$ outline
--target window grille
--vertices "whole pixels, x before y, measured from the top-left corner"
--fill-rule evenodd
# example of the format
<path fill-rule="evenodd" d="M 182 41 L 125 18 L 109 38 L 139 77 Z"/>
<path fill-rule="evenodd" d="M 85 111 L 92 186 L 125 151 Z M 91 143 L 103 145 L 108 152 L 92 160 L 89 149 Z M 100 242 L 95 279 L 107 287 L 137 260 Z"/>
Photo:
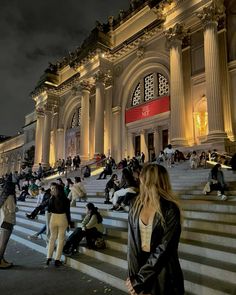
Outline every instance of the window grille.
<path fill-rule="evenodd" d="M 135 89 L 134 94 L 133 92 L 132 102 L 132 106 L 133 106 L 137 105 L 141 103 L 141 97 L 140 82 Z"/>
<path fill-rule="evenodd" d="M 154 75 L 153 73 L 149 75 L 144 78 L 144 101 L 148 101 L 154 98 Z"/>
<path fill-rule="evenodd" d="M 169 94 L 169 85 L 168 81 L 163 75 L 159 74 L 158 75 L 158 96 L 170 95 Z"/>
<path fill-rule="evenodd" d="M 75 128 L 80 126 L 81 120 L 81 107 L 78 107 L 73 115 L 71 123 L 71 128 Z"/>

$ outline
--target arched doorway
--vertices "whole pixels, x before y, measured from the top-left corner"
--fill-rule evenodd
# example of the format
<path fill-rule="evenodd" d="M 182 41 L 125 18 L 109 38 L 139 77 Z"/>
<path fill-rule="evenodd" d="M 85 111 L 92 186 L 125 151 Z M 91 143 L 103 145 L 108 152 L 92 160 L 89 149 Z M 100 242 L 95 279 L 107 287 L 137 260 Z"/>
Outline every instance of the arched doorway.
<path fill-rule="evenodd" d="M 78 106 L 72 116 L 72 118 L 68 127 L 65 134 L 65 156 L 66 158 L 70 156 L 73 157 L 76 155 L 78 155 L 80 152 L 80 133 L 81 113 L 81 108 L 82 107 Z"/>

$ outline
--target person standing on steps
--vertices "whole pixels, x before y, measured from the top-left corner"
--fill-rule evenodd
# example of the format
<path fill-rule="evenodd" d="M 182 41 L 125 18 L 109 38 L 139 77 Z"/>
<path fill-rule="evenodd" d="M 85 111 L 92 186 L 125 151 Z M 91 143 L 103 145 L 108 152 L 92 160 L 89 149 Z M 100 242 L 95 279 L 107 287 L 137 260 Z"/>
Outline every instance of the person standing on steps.
<path fill-rule="evenodd" d="M 128 249 L 127 253 L 128 267 L 128 277 L 126 283 L 127 289 L 131 295 L 139 295 L 143 294 L 154 295 L 184 295 L 184 280 L 178 257 L 178 247 L 181 231 L 181 215 L 179 206 L 172 192 L 167 170 L 163 166 L 155 164 L 148 164 L 143 167 L 140 176 L 140 192 L 130 210 L 128 220 Z"/>
<path fill-rule="evenodd" d="M 9 268 L 13 265 L 12 263 L 8 262 L 4 259 L 4 254 L 14 226 L 16 222 L 16 202 L 15 189 L 15 185 L 12 181 L 12 175 L 10 174 L 7 178 L 7 179 L 4 185 L 3 190 L 0 196 L 0 269 L 4 269 Z"/>
<path fill-rule="evenodd" d="M 52 183 L 50 189 L 51 187 L 51 193 L 52 197 L 50 198 L 48 208 L 48 212 L 51 213 L 51 216 L 49 224 L 50 234 L 46 264 L 49 265 L 52 260 L 55 245 L 57 239 L 57 243 L 55 259 L 55 266 L 58 267 L 62 264 L 60 261 L 64 244 L 65 236 L 66 231 L 69 226 L 71 222 L 70 211 L 70 201 L 66 196 L 64 192 L 64 187 L 55 183 Z"/>

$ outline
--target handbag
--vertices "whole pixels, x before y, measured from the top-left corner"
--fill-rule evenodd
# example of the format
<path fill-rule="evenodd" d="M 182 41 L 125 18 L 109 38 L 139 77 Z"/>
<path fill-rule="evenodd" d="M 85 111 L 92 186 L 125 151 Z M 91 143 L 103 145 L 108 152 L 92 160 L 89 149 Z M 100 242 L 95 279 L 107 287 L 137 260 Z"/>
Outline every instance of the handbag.
<path fill-rule="evenodd" d="M 210 184 L 208 181 L 204 187 L 203 191 L 204 193 L 208 193 L 212 190 L 210 188 Z"/>
<path fill-rule="evenodd" d="M 106 244 L 105 241 L 103 237 L 100 237 L 96 239 L 95 244 L 96 249 L 105 249 L 106 248 Z"/>

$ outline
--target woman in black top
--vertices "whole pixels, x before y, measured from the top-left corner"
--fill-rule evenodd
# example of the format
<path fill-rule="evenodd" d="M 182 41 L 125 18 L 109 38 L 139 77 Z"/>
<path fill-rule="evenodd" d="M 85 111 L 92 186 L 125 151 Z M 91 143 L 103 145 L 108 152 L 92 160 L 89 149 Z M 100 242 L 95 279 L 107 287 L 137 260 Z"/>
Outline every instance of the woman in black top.
<path fill-rule="evenodd" d="M 50 232 L 50 236 L 47 255 L 47 264 L 48 266 L 52 258 L 56 240 L 58 240 L 57 245 L 55 259 L 55 266 L 60 266 L 61 264 L 60 258 L 61 258 L 65 237 L 65 233 L 71 221 L 70 216 L 70 202 L 67 198 L 64 192 L 64 188 L 62 186 L 52 182 L 51 187 L 51 193 L 52 197 L 50 198 L 48 208 L 48 212 L 51 213 L 51 216 L 49 224 Z"/>

